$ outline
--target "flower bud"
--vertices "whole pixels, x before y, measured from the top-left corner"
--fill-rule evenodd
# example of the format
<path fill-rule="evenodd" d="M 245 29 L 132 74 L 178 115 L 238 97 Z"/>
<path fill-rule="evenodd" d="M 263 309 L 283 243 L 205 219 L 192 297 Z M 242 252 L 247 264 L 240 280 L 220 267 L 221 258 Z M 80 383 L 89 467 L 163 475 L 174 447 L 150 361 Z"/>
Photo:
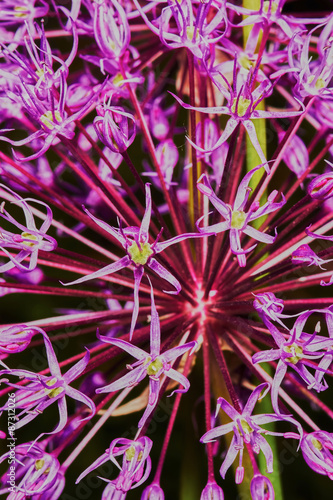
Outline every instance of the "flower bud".
<path fill-rule="evenodd" d="M 143 492 L 141 498 L 141 500 L 164 500 L 164 493 L 159 484 L 155 483 L 152 483 L 152 484 L 146 487 Z"/>
<path fill-rule="evenodd" d="M 325 431 L 315 431 L 304 436 L 301 443 L 301 449 L 305 460 L 309 467 L 319 474 L 326 475 L 333 480 L 333 434 Z"/>
<path fill-rule="evenodd" d="M 206 486 L 203 490 L 201 494 L 200 500 L 224 500 L 224 494 L 222 488 L 218 486 L 216 482 L 211 482 L 209 481 Z"/>
<path fill-rule="evenodd" d="M 97 106 L 96 110 L 99 116 L 96 117 L 93 124 L 96 132 L 99 139 L 115 153 L 121 153 L 125 152 L 135 139 L 136 132 L 135 119 L 131 114 L 124 111 L 121 107 L 115 106 L 104 105 L 102 106 Z"/>
<path fill-rule="evenodd" d="M 316 176 L 309 184 L 307 189 L 309 194 L 313 199 L 317 199 L 324 200 L 330 198 L 333 194 L 333 172 L 328 173 Z"/>
<path fill-rule="evenodd" d="M 253 478 L 250 485 L 251 497 L 252 495 L 252 500 L 274 500 L 275 496 L 274 490 L 272 485 L 268 478 L 260 474 L 256 474 Z"/>

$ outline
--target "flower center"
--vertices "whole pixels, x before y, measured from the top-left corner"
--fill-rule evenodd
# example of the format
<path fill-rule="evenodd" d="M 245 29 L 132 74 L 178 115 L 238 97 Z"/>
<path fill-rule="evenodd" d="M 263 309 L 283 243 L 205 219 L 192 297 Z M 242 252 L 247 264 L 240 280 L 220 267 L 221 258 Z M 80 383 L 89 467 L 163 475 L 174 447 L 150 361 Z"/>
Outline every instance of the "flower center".
<path fill-rule="evenodd" d="M 127 250 L 132 261 L 137 265 L 145 265 L 147 262 L 150 256 L 154 253 L 152 249 L 150 244 L 148 242 L 144 243 L 139 247 L 137 243 L 135 241 Z"/>
<path fill-rule="evenodd" d="M 51 110 L 50 110 L 40 116 L 40 120 L 45 127 L 50 130 L 53 130 L 56 124 L 55 125 L 53 117 L 55 117 L 55 120 L 59 123 L 63 122 L 60 114 L 59 111 L 55 110 L 54 115 Z"/>
<path fill-rule="evenodd" d="M 45 461 L 43 459 L 39 459 L 37 460 L 36 460 L 35 464 L 35 468 L 36 470 L 40 470 L 44 465 Z"/>
<path fill-rule="evenodd" d="M 126 459 L 127 461 L 131 461 L 135 456 L 135 453 L 136 451 L 134 446 L 130 446 L 126 451 L 125 453 Z M 137 461 L 138 460 L 139 462 L 142 458 L 143 453 L 140 451 L 138 455 Z"/>
<path fill-rule="evenodd" d="M 314 447 L 315 448 L 320 451 L 324 448 L 323 447 L 320 441 L 314 438 L 311 438 L 311 442 Z"/>
<path fill-rule="evenodd" d="M 244 225 L 246 218 L 246 213 L 243 211 L 233 211 L 232 213 L 231 224 L 231 228 L 236 229 L 242 229 L 242 228 Z"/>
<path fill-rule="evenodd" d="M 49 398 L 53 398 L 55 397 L 64 391 L 64 388 L 62 387 L 56 387 L 58 388 L 51 389 L 49 390 L 45 388 L 44 390 L 46 394 L 47 394 Z M 55 377 L 45 383 L 47 384 L 45 385 L 52 386 L 57 382 L 57 377 L 56 379 Z"/>
<path fill-rule="evenodd" d="M 243 117 L 246 113 L 251 103 L 251 101 L 241 96 L 238 98 L 234 98 L 233 103 L 231 107 L 231 112 L 236 113 L 239 117 Z"/>
<path fill-rule="evenodd" d="M 163 368 L 163 363 L 160 358 L 156 358 L 156 360 L 150 363 L 146 368 L 148 376 L 156 376 Z"/>
<path fill-rule="evenodd" d="M 250 426 L 246 421 L 247 420 L 241 419 L 238 426 L 238 423 L 237 426 L 240 432 L 241 432 L 239 425 L 241 426 L 245 434 L 249 434 L 253 432 L 253 430 Z"/>
<path fill-rule="evenodd" d="M 124 80 L 122 75 L 120 74 L 122 73 L 118 73 L 113 79 L 112 82 L 114 86 L 119 87 L 123 84 L 123 80 Z"/>
<path fill-rule="evenodd" d="M 272 3 L 268 0 L 263 2 L 263 12 L 268 15 L 270 4 L 271 3 L 271 14 L 275 14 L 277 11 L 277 4 L 273 1 Z"/>
<path fill-rule="evenodd" d="M 303 357 L 303 348 L 294 343 L 294 344 L 287 346 L 284 347 L 284 352 L 288 353 L 293 355 L 290 357 L 285 358 L 285 362 L 286 361 L 293 364 L 297 364 Z"/>

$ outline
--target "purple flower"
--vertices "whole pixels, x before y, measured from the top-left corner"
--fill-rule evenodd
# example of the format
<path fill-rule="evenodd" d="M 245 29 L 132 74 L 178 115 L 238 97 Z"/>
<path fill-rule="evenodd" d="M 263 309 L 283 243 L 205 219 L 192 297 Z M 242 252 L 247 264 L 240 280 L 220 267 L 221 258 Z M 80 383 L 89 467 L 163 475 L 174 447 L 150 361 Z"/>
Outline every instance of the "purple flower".
<path fill-rule="evenodd" d="M 119 476 L 114 480 L 105 480 L 108 484 L 102 496 L 102 500 L 121 500 L 125 498 L 128 491 L 137 487 L 146 481 L 151 471 L 151 460 L 149 455 L 153 442 L 147 437 L 141 437 L 136 440 L 132 440 L 124 438 L 118 438 L 112 441 L 109 448 L 78 477 L 76 484 L 82 480 L 85 476 L 103 464 L 110 460 L 120 471 Z M 116 457 L 123 456 L 121 467 Z"/>
<path fill-rule="evenodd" d="M 261 434 L 283 435 L 283 433 L 272 432 L 261 428 L 260 426 L 268 423 L 286 420 L 290 420 L 289 417 L 273 414 L 267 414 L 251 415 L 262 391 L 266 391 L 261 398 L 265 396 L 270 387 L 268 383 L 263 383 L 254 389 L 241 413 L 240 413 L 223 398 L 218 398 L 217 403 L 216 416 L 221 408 L 230 418 L 232 422 L 222 425 L 210 430 L 204 434 L 200 440 L 203 443 L 214 441 L 219 437 L 230 432 L 234 433 L 226 456 L 220 469 L 220 474 L 224 480 L 227 471 L 234 461 L 239 453 L 239 463 L 236 474 L 236 484 L 241 483 L 244 475 L 244 468 L 242 463 L 244 444 L 248 443 L 256 454 L 261 450 L 264 454 L 267 466 L 267 470 L 269 473 L 273 472 L 273 453 L 269 445 Z"/>
<path fill-rule="evenodd" d="M 99 104 L 96 109 L 99 115 L 94 120 L 93 124 L 98 138 L 115 153 L 124 153 L 134 140 L 136 132 L 135 120 L 132 114 L 125 112 L 120 106 L 111 106 L 110 103 L 106 104 L 104 102 L 103 106 Z"/>
<path fill-rule="evenodd" d="M 60 495 L 64 487 L 65 482 L 64 477 L 60 469 L 60 465 L 57 459 L 51 454 L 47 453 L 39 446 L 30 443 L 26 443 L 15 447 L 15 458 L 13 458 L 10 451 L 0 457 L 0 463 L 6 460 L 15 468 L 15 479 L 14 484 L 9 486 L 8 477 L 8 473 L 1 478 L 1 482 L 4 488 L 0 490 L 0 494 L 9 491 L 8 499 L 13 500 L 23 499 L 28 497 L 34 499 L 41 498 L 44 500 L 56 500 Z"/>
<path fill-rule="evenodd" d="M 146 183 L 146 209 L 140 227 L 134 226 L 117 230 L 94 216 L 86 208 L 85 211 L 98 225 L 114 237 L 120 242 L 126 251 L 127 255 L 115 263 L 110 264 L 91 274 L 78 279 L 69 283 L 61 283 L 66 286 L 80 283 L 116 272 L 131 265 L 134 265 L 134 305 L 130 333 L 131 338 L 135 327 L 139 309 L 139 297 L 138 299 L 139 288 L 144 271 L 144 266 L 146 265 L 162 278 L 174 286 L 177 291 L 165 291 L 165 293 L 174 294 L 178 294 L 181 289 L 181 285 L 175 277 L 154 258 L 156 254 L 161 252 L 171 245 L 182 241 L 188 238 L 198 237 L 203 236 L 199 233 L 189 233 L 180 235 L 163 242 L 158 242 L 158 237 L 153 244 L 149 244 L 149 227 L 151 216 L 151 197 L 150 184 Z"/>
<path fill-rule="evenodd" d="M 154 300 L 153 292 L 151 289 L 151 315 L 150 338 L 150 354 L 140 348 L 120 339 L 104 337 L 100 337 L 101 340 L 124 350 L 138 360 L 132 365 L 126 365 L 131 371 L 116 381 L 102 388 L 96 390 L 97 393 L 113 392 L 123 388 L 138 384 L 148 375 L 149 379 L 149 392 L 148 403 L 145 411 L 138 424 L 139 429 L 143 426 L 149 416 L 153 411 L 157 403 L 160 389 L 160 377 L 164 375 L 181 384 L 184 388 L 174 390 L 171 395 L 175 392 L 179 392 L 184 393 L 188 391 L 190 383 L 184 375 L 172 368 L 171 362 L 191 349 L 191 353 L 196 349 L 197 345 L 196 341 L 189 342 L 160 353 L 160 323 Z"/>
<path fill-rule="evenodd" d="M 317 256 L 315 252 L 307 244 L 303 244 L 294 251 L 293 251 L 291 256 L 293 264 L 303 264 L 303 265 L 307 264 L 308 266 L 315 265 L 319 267 L 324 270 L 322 266 L 332 261 L 332 259 L 323 259 Z M 323 282 L 320 283 L 323 284 Z"/>
<path fill-rule="evenodd" d="M 187 104 L 174 94 L 170 92 L 183 108 L 198 111 L 204 113 L 221 115 L 231 115 L 222 134 L 214 146 L 207 150 L 195 144 L 188 138 L 189 141 L 196 150 L 206 153 L 213 151 L 225 143 L 240 123 L 245 127 L 253 146 L 266 170 L 269 174 L 269 169 L 268 164 L 258 139 L 255 128 L 252 120 L 262 118 L 283 118 L 297 116 L 303 113 L 303 110 L 297 111 L 268 111 L 257 109 L 259 103 L 273 92 L 273 86 L 267 79 L 260 83 L 254 90 L 252 89 L 255 76 L 248 72 L 248 76 L 245 81 L 236 77 L 236 61 L 234 67 L 234 86 L 232 88 L 224 75 L 219 72 L 218 69 L 212 70 L 210 75 L 214 83 L 227 101 L 227 106 L 203 107 L 198 107 Z M 224 85 L 218 81 L 222 78 Z"/>
<path fill-rule="evenodd" d="M 274 490 L 272 485 L 268 478 L 260 474 L 255 474 L 251 481 L 250 488 L 252 500 L 275 500 L 275 495 Z"/>
<path fill-rule="evenodd" d="M 246 255 L 256 247 L 256 243 L 246 250 L 242 250 L 240 238 L 242 233 L 266 244 L 272 244 L 275 240 L 276 236 L 271 236 L 256 229 L 248 224 L 264 215 L 268 214 L 282 207 L 285 203 L 285 199 L 282 193 L 282 201 L 277 203 L 273 203 L 278 193 L 276 190 L 269 195 L 266 203 L 261 208 L 258 201 L 253 202 L 247 212 L 244 211 L 247 206 L 250 192 L 249 183 L 252 176 L 262 166 L 258 166 L 245 175 L 238 188 L 234 201 L 233 208 L 218 198 L 214 192 L 205 173 L 198 179 L 198 188 L 200 192 L 207 196 L 217 210 L 223 217 L 225 221 L 217 223 L 213 225 L 202 228 L 198 225 L 205 216 L 201 217 L 196 223 L 199 230 L 202 234 L 214 233 L 217 234 L 230 229 L 230 248 L 233 254 L 237 256 L 238 262 L 241 267 L 245 267 L 246 263 Z"/>
<path fill-rule="evenodd" d="M 273 409 L 279 415 L 278 397 L 279 389 L 289 366 L 306 382 L 308 389 L 315 388 L 318 393 L 328 388 L 325 380 L 322 382 L 325 372 L 332 361 L 333 347 L 333 338 L 328 338 L 318 335 L 320 328 L 320 323 L 317 323 L 313 335 L 303 332 L 304 327 L 309 317 L 314 311 L 306 311 L 297 318 L 294 325 L 290 331 L 288 339 L 281 333 L 279 329 L 272 324 L 268 318 L 264 316 L 263 319 L 279 348 L 258 352 L 252 356 L 252 363 L 259 363 L 279 360 L 274 377 L 271 392 Z M 310 367 L 315 369 L 315 376 L 306 368 Z M 316 366 L 313 362 L 313 360 L 321 359 L 320 363 Z M 321 311 L 325 314 L 325 309 Z"/>
<path fill-rule="evenodd" d="M 224 500 L 224 494 L 222 489 L 220 486 L 219 487 L 215 481 L 208 481 L 207 485 L 206 485 L 201 494 L 200 499 L 201 500 Z"/>
<path fill-rule="evenodd" d="M 118 59 L 124 54 L 128 47 L 130 40 L 130 30 L 126 14 L 122 6 L 115 0 L 111 0 L 107 1 L 103 0 L 98 0 L 95 7 L 94 24 L 94 33 L 96 41 L 105 58 Z"/>
<path fill-rule="evenodd" d="M 323 475 L 327 475 L 333 481 L 333 434 L 325 431 L 320 430 L 305 435 L 301 442 L 301 449 L 305 460 L 309 466 L 311 468 L 316 472 Z"/>
<path fill-rule="evenodd" d="M 60 417 L 59 422 L 55 429 L 47 434 L 53 434 L 62 430 L 65 426 L 67 422 L 67 410 L 66 395 L 88 406 L 91 410 L 91 414 L 82 420 L 90 419 L 95 413 L 95 406 L 92 400 L 83 393 L 69 385 L 74 380 L 83 372 L 87 365 L 90 357 L 88 349 L 83 358 L 74 365 L 62 376 L 60 368 L 51 343 L 44 331 L 43 337 L 51 376 L 40 375 L 26 370 L 6 368 L 0 371 L 0 375 L 12 375 L 32 381 L 25 386 L 11 383 L 6 379 L 1 380 L 11 387 L 16 388 L 15 399 L 16 408 L 21 408 L 22 412 L 16 415 L 18 420 L 15 424 L 16 429 L 21 428 L 35 418 L 53 403 L 57 402 Z M 8 401 L 0 410 L 9 410 Z"/>
<path fill-rule="evenodd" d="M 1 228 L 0 239 L 0 249 L 10 258 L 9 262 L 0 266 L 0 272 L 5 272 L 15 267 L 22 271 L 31 271 L 36 268 L 37 264 L 39 250 L 50 252 L 54 250 L 57 246 L 56 240 L 46 234 L 52 222 L 53 215 L 51 210 L 48 205 L 40 201 L 30 198 L 23 199 L 13 191 L 0 183 L 0 187 L 10 193 L 14 199 L 12 203 L 17 205 L 22 208 L 25 218 L 25 225 L 18 222 L 4 209 L 4 201 L 0 208 L 0 217 L 15 226 L 21 231 L 19 235 Z M 46 217 L 39 229 L 36 226 L 32 210 L 27 203 L 27 201 L 36 203 L 46 208 Z M 20 251 L 14 256 L 7 250 L 8 248 Z M 24 266 L 21 262 L 28 257 L 29 261 L 28 266 Z"/>
<path fill-rule="evenodd" d="M 16 325 L 5 329 L 1 330 L 0 335 L 0 360 L 12 353 L 23 352 L 29 344 L 32 337 L 41 330 L 37 327 L 29 327 L 25 325 Z"/>

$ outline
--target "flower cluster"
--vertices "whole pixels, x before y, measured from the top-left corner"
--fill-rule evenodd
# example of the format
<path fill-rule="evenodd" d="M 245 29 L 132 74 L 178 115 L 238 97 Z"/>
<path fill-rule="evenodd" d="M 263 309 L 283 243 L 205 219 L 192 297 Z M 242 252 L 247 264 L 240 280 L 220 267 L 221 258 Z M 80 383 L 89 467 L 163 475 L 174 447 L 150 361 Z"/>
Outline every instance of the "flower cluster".
<path fill-rule="evenodd" d="M 327 403 L 333 369 L 333 225 L 332 221 L 333 89 L 333 14 L 316 8 L 311 15 L 293 11 L 295 3 L 284 0 L 93 0 L 71 1 L 3 0 L 0 9 L 0 310 L 0 406 L 1 440 L 10 440 L 10 449 L 0 457 L 1 468 L 8 463 L 9 471 L 0 474 L 1 493 L 12 499 L 54 500 L 81 496 L 79 490 L 90 475 L 104 481 L 103 500 L 186 498 L 216 500 L 239 498 L 283 500 L 279 445 L 291 447 L 305 468 L 324 476 L 317 486 L 323 500 L 333 475 L 333 435 L 328 427 L 333 411 Z M 288 498 L 297 497 L 296 472 L 288 490 Z M 69 478 L 74 460 L 78 464 L 76 484 Z"/>

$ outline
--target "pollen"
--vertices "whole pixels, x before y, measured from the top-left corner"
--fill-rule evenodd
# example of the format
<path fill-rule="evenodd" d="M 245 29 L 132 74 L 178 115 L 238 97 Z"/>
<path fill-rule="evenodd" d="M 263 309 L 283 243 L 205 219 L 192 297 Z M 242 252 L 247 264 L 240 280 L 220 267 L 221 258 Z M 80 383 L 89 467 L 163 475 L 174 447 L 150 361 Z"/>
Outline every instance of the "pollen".
<path fill-rule="evenodd" d="M 139 247 L 139 246 L 135 241 L 127 250 L 130 257 L 134 264 L 139 265 L 145 265 L 147 262 L 150 256 L 154 253 L 151 247 L 151 246 L 148 242 L 144 243 Z"/>
<path fill-rule="evenodd" d="M 36 459 L 35 465 L 35 469 L 38 470 L 42 469 L 42 468 L 44 465 L 45 461 L 42 459 L 38 459 L 37 461 Z"/>
<path fill-rule="evenodd" d="M 233 211 L 232 213 L 231 224 L 231 228 L 240 230 L 241 229 L 243 228 L 246 218 L 246 213 L 243 211 Z"/>

